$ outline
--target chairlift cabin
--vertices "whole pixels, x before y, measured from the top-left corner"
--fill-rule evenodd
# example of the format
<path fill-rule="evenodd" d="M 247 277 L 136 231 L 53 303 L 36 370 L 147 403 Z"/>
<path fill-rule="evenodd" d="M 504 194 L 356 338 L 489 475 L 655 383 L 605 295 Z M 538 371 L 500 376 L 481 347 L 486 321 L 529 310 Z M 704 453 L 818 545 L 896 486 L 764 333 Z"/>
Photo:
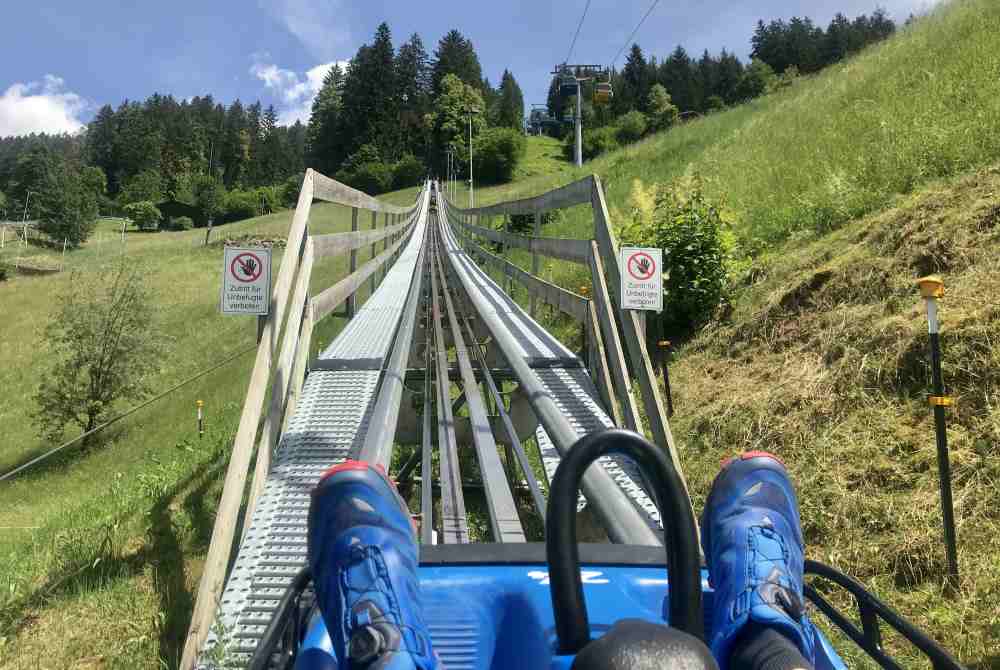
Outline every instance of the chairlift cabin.
<path fill-rule="evenodd" d="M 613 97 L 613 89 L 610 82 L 598 82 L 595 87 L 593 98 L 594 105 L 605 105 L 609 103 Z"/>
<path fill-rule="evenodd" d="M 575 76 L 567 73 L 567 74 L 560 75 L 560 94 L 563 96 L 573 96 L 577 94 L 577 88 L 578 84 Z"/>

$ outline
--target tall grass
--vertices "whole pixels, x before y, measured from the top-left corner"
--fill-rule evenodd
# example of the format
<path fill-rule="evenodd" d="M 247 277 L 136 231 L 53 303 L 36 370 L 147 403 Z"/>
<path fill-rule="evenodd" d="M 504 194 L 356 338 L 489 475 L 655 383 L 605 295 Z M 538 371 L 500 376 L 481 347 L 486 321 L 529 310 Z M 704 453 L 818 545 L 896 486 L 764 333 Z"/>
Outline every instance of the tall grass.
<path fill-rule="evenodd" d="M 586 174 L 597 173 L 604 181 L 613 218 L 629 216 L 629 197 L 634 180 L 661 182 L 696 173 L 705 180 L 707 193 L 724 204 L 747 253 L 754 254 L 797 233 L 824 233 L 855 218 L 888 207 L 894 199 L 936 179 L 961 174 L 1000 157 L 1000 4 L 992 0 L 952 0 L 899 32 L 889 40 L 786 89 L 753 102 L 685 124 L 585 164 L 583 168 L 565 170 L 477 192 L 477 204 L 487 204 L 543 192 Z M 588 237 L 592 233 L 590 218 L 581 212 L 558 234 Z"/>

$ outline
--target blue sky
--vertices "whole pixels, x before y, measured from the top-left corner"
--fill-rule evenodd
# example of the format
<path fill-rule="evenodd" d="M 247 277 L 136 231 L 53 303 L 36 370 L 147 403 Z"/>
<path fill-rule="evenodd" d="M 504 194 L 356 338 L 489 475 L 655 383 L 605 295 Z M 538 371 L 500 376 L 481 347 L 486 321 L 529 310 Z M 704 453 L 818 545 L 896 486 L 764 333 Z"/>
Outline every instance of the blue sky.
<path fill-rule="evenodd" d="M 167 2 L 108 0 L 10 0 L 3 9 L 4 36 L 0 43 L 0 136 L 38 131 L 76 131 L 104 104 L 144 98 L 156 91 L 182 98 L 211 92 L 220 101 L 259 99 L 278 108 L 284 122 L 306 117 L 313 95 L 331 63 L 350 58 L 383 19 L 389 23 L 397 46 L 413 32 L 419 32 L 430 53 L 446 31 L 455 27 L 474 42 L 486 75 L 496 84 L 504 68 L 510 68 L 524 90 L 526 104 L 544 102 L 551 66 L 564 60 L 587 0 L 516 0 L 489 2 L 446 0 L 424 3 L 382 0 L 174 0 Z M 749 38 L 756 20 L 807 14 L 825 26 L 836 10 L 852 16 L 884 5 L 897 20 L 932 6 L 934 0 L 707 0 L 695 3 L 662 0 L 634 39 L 648 52 L 663 57 L 680 43 L 693 54 L 725 47 L 745 57 L 749 49 Z M 652 0 L 592 0 L 571 61 L 608 64 L 651 4 Z"/>

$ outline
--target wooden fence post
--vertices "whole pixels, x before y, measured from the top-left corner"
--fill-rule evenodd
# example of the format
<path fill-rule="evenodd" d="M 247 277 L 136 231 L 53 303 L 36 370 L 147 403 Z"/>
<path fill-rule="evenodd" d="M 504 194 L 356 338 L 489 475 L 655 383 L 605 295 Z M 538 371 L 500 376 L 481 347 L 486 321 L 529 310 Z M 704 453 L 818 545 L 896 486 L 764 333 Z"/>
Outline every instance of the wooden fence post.
<path fill-rule="evenodd" d="M 348 299 L 346 307 L 347 318 L 353 318 L 356 310 L 356 299 L 353 293 Z M 353 248 L 350 252 L 349 263 L 349 270 L 348 274 L 353 274 L 357 269 L 357 250 Z M 352 207 L 352 224 L 351 228 L 352 232 L 359 232 L 359 211 L 357 207 Z"/>

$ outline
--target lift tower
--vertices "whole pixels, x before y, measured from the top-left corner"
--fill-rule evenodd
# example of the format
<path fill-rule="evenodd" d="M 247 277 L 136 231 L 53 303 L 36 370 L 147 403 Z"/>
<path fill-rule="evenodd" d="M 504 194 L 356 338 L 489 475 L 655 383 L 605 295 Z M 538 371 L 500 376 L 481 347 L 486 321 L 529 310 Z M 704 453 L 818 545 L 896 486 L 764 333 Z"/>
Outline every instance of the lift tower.
<path fill-rule="evenodd" d="M 581 167 L 583 162 L 582 157 L 582 104 L 581 83 L 595 79 L 602 74 L 606 68 L 599 65 L 573 64 L 564 64 L 556 66 L 551 74 L 559 76 L 559 89 L 561 95 L 576 95 L 575 126 L 575 149 L 574 154 L 576 167 Z"/>

